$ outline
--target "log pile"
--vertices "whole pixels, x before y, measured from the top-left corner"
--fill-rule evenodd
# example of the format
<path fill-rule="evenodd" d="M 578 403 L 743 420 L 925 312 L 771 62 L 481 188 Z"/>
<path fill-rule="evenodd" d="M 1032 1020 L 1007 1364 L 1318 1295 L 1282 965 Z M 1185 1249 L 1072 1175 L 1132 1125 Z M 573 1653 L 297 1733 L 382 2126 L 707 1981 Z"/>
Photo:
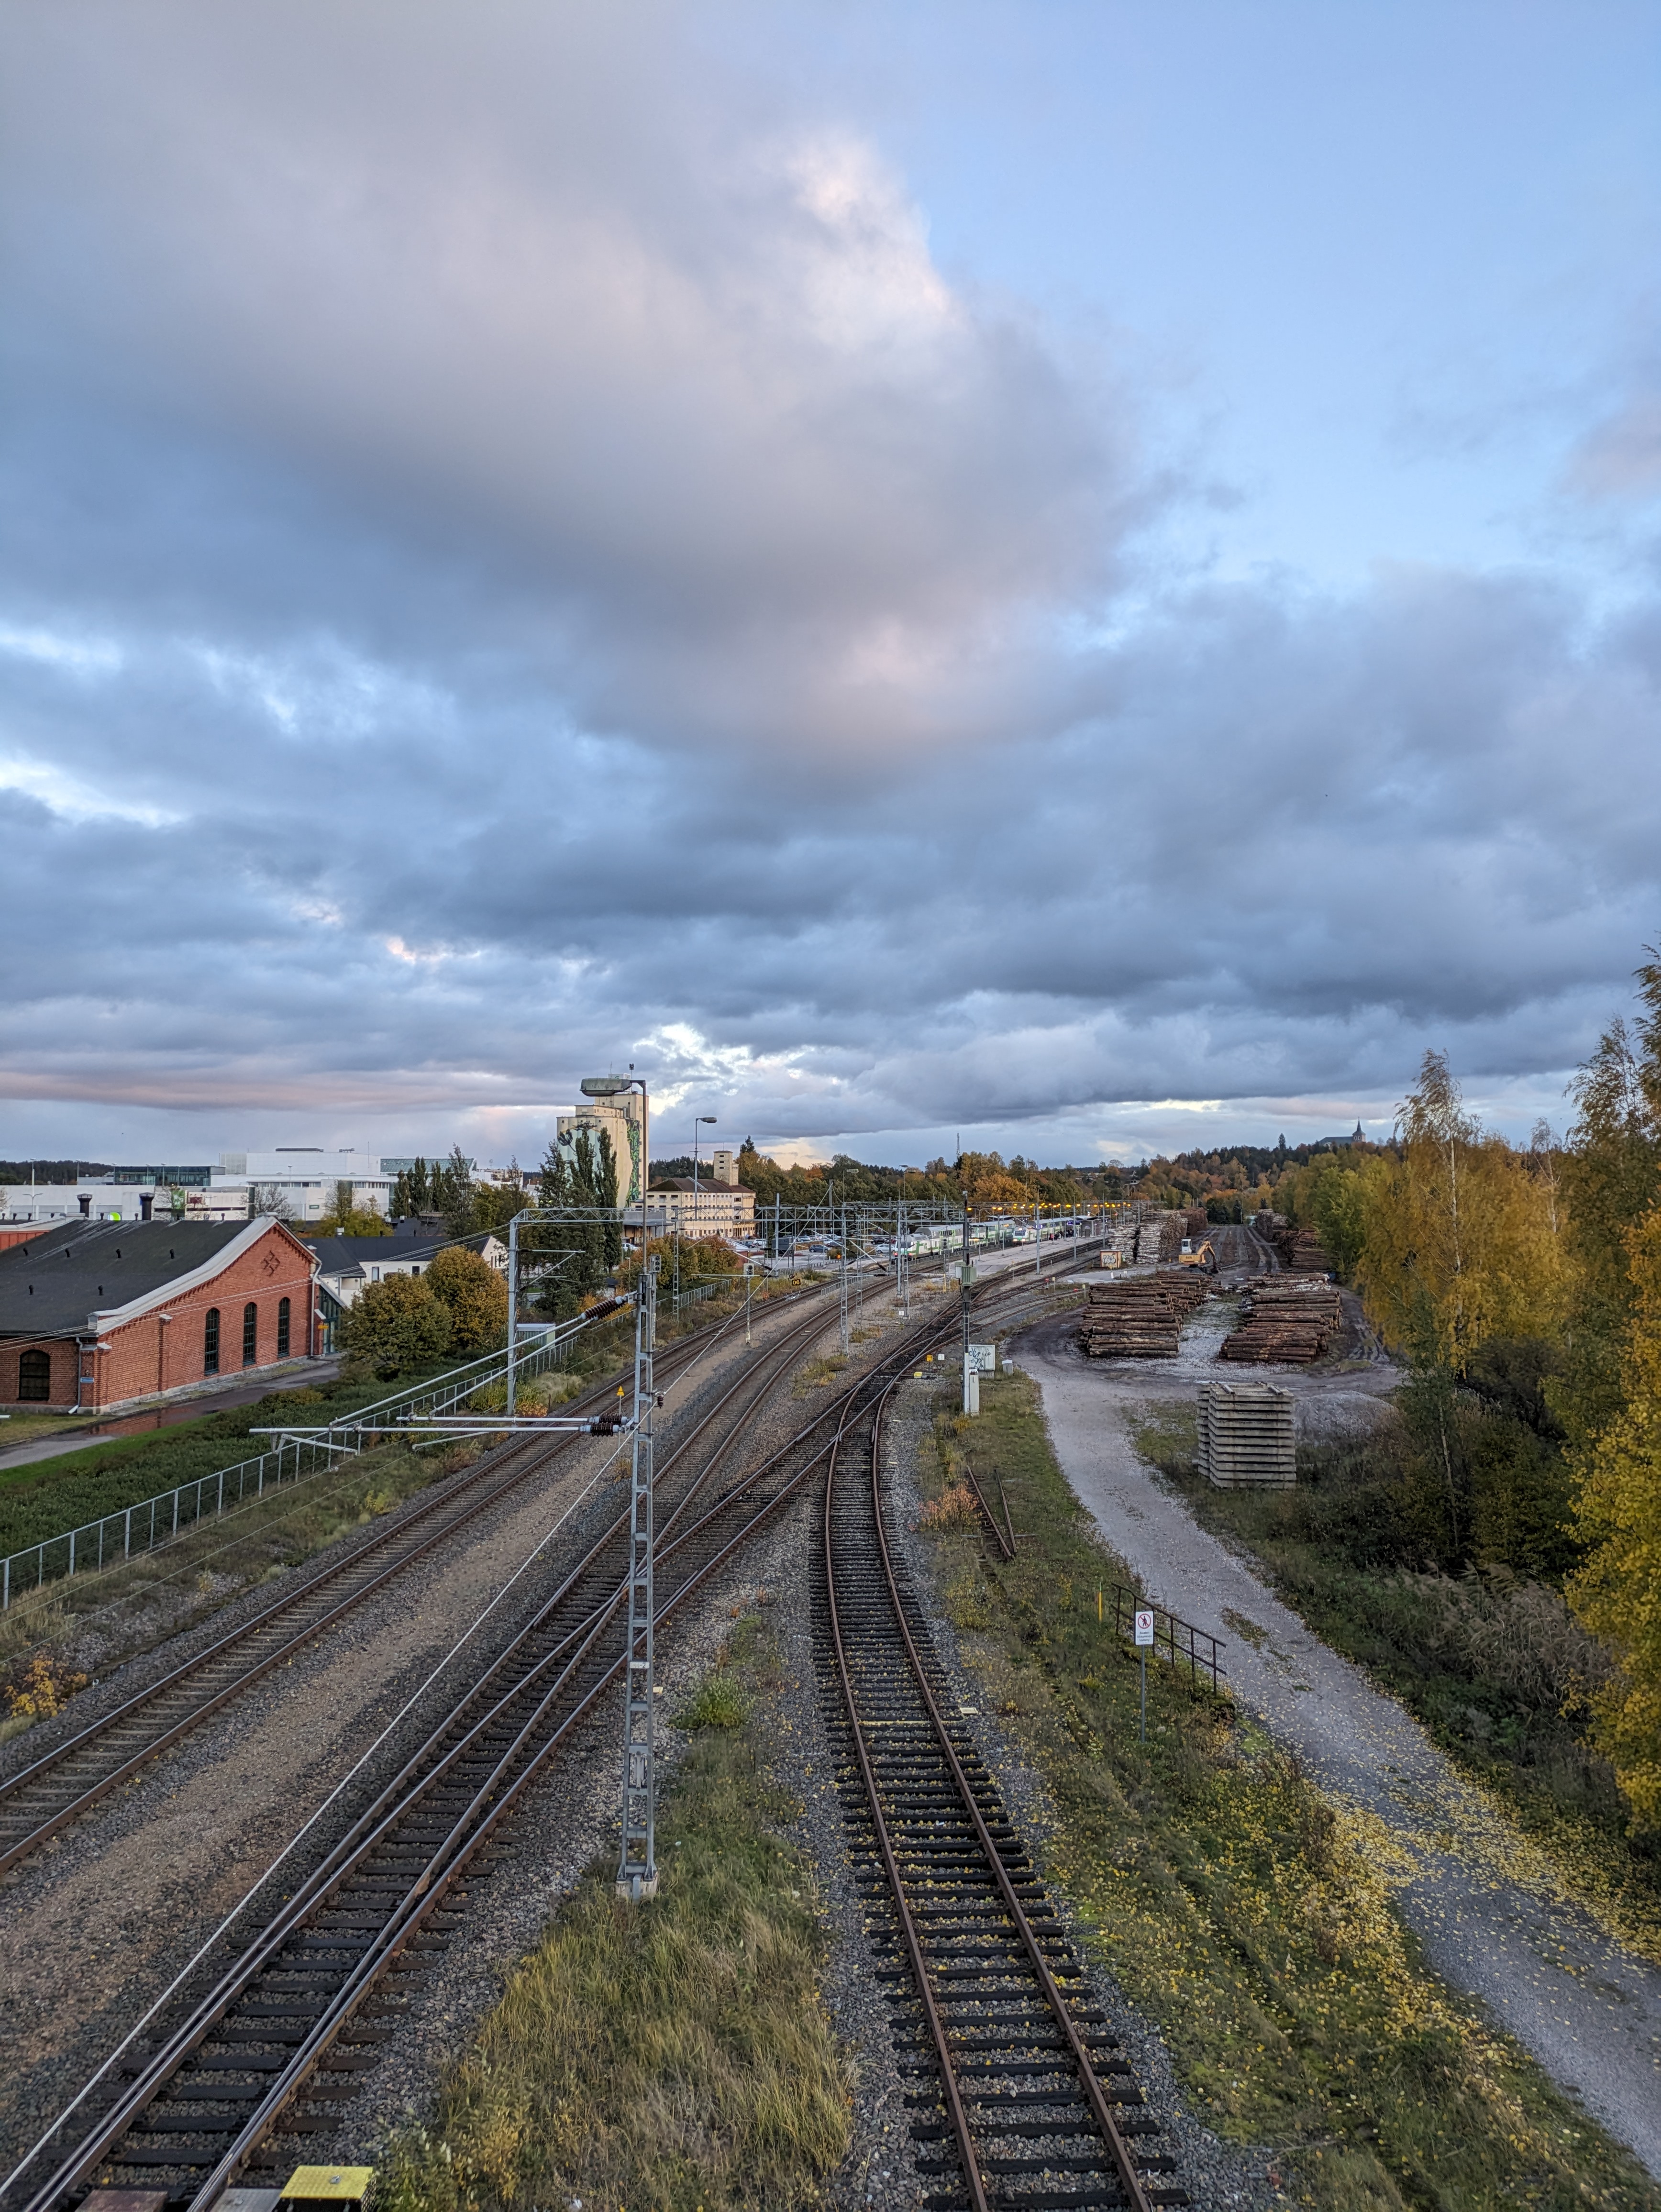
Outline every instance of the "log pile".
<path fill-rule="evenodd" d="M 1116 1220 L 1107 1232 L 1104 1241 L 1101 1260 L 1102 1265 L 1123 1264 L 1135 1260 L 1139 1225 L 1133 1217 Z"/>
<path fill-rule="evenodd" d="M 1208 1294 L 1206 1279 L 1198 1270 L 1166 1269 L 1153 1277 L 1089 1285 L 1078 1339 L 1087 1356 L 1097 1358 L 1170 1358 L 1178 1352 L 1181 1326 Z"/>
<path fill-rule="evenodd" d="M 1334 1263 L 1321 1244 L 1317 1235 L 1307 1229 L 1299 1229 L 1278 1216 L 1267 1224 L 1260 1215 L 1257 1224 L 1259 1230 L 1275 1251 L 1283 1267 L 1289 1273 L 1309 1274 L 1331 1274 Z"/>
<path fill-rule="evenodd" d="M 1171 1301 L 1180 1321 L 1187 1319 L 1205 1300 L 1208 1293 L 1208 1281 L 1202 1269 L 1177 1267 L 1173 1269 L 1161 1269 L 1153 1279 Z"/>
<path fill-rule="evenodd" d="M 1281 1276 L 1258 1277 L 1246 1286 L 1247 1304 L 1244 1320 L 1223 1342 L 1218 1356 L 1233 1362 L 1304 1364 L 1319 1358 L 1343 1329 L 1343 1314 L 1338 1293 L 1327 1281 L 1306 1276 L 1291 1280 Z"/>
<path fill-rule="evenodd" d="M 1151 1211 L 1144 1216 L 1138 1231 L 1135 1251 L 1137 1261 L 1163 1263 L 1176 1260 L 1179 1255 L 1182 1239 L 1186 1232 L 1184 1214 L 1171 1208 Z"/>
<path fill-rule="evenodd" d="M 1173 1358 L 1177 1354 L 1181 1315 L 1162 1278 L 1090 1284 L 1077 1337 L 1082 1350 L 1090 1358 Z"/>
<path fill-rule="evenodd" d="M 1296 1233 L 1290 1253 L 1283 1255 L 1283 1263 L 1288 1271 L 1296 1273 L 1329 1275 L 1334 1272 L 1332 1261 L 1313 1231 L 1300 1231 Z"/>

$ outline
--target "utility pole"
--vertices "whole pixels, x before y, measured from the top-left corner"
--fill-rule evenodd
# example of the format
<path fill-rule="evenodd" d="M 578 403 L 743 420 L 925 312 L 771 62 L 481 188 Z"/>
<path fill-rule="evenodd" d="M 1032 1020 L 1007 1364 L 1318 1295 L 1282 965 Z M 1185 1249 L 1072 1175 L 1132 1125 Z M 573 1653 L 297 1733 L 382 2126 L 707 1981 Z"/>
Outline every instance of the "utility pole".
<path fill-rule="evenodd" d="M 622 1843 L 616 1886 L 618 1895 L 636 1903 L 656 1895 L 654 1640 L 653 1415 L 654 1405 L 652 1350 L 658 1261 L 654 1256 L 642 1265 L 636 1310 L 634 1418 L 631 1457 L 630 1560 L 622 1775 Z"/>
<path fill-rule="evenodd" d="M 845 1203 L 842 1208 L 839 1247 L 841 1258 L 840 1273 L 839 1339 L 841 1354 L 846 1358 L 850 1350 L 849 1297 L 849 1264 L 847 1224 L 847 1210 Z"/>
<path fill-rule="evenodd" d="M 509 1222 L 508 1285 L 509 1310 L 505 1414 L 511 1419 L 515 1411 L 516 1361 L 519 1302 L 518 1244 L 520 1217 L 517 1212 Z"/>
<path fill-rule="evenodd" d="M 970 1372 L 970 1303 L 971 1268 L 968 1199 L 964 1193 L 962 1242 L 961 1304 L 963 1376 L 963 1411 L 966 1415 L 975 1410 L 974 1401 L 979 1394 L 973 1389 Z"/>
<path fill-rule="evenodd" d="M 898 1203 L 897 1219 L 896 1246 L 897 1316 L 901 1319 L 909 1318 L 908 1285 L 908 1264 L 909 1255 L 904 1202 L 903 1199 Z"/>

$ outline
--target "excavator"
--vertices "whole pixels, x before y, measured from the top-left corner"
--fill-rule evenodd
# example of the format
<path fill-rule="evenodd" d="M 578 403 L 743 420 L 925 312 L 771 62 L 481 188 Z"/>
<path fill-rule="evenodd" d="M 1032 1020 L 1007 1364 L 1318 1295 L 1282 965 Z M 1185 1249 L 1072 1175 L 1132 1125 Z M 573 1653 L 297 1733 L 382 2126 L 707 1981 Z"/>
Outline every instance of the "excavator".
<path fill-rule="evenodd" d="M 1190 1249 L 1186 1239 L 1178 1256 L 1177 1263 L 1180 1267 L 1199 1268 L 1208 1273 L 1217 1273 L 1218 1263 L 1212 1242 L 1208 1238 L 1196 1247 Z"/>

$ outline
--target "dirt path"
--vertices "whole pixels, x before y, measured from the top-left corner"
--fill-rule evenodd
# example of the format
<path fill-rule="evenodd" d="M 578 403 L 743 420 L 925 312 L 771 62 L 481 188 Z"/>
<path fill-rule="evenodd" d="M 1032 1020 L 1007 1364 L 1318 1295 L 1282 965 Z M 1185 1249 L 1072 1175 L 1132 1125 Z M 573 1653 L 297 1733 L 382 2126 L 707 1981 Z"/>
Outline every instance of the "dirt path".
<path fill-rule="evenodd" d="M 1189 1401 L 1207 1373 L 1218 1318 L 1171 1364 L 1088 1363 L 1074 1347 L 1067 1319 L 1041 1323 L 1014 1341 L 1014 1357 L 1039 1385 L 1059 1463 L 1104 1534 L 1159 1603 L 1226 1642 L 1226 1662 L 1237 1698 L 1301 1757 L 1323 1786 L 1383 1821 L 1402 1856 L 1398 1909 L 1448 1982 L 1484 2000 L 1495 2017 L 1661 2179 L 1661 1970 L 1613 1942 L 1558 1887 L 1541 1856 L 1519 1842 L 1401 1706 L 1323 1644 L 1244 1562 L 1196 1522 L 1180 1500 L 1159 1486 L 1133 1447 L 1129 1418 L 1152 1403 Z M 1318 1430 L 1366 1415 L 1365 1401 L 1389 1389 L 1389 1371 L 1373 1368 L 1318 1376 L 1279 1369 L 1271 1376 L 1299 1392 L 1299 1425 Z"/>

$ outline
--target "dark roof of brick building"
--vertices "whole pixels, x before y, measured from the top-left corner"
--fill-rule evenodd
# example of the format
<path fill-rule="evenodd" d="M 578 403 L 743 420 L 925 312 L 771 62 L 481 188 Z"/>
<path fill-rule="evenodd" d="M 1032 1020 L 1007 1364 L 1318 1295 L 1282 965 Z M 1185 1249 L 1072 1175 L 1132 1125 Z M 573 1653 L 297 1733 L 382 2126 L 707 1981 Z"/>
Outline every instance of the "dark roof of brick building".
<path fill-rule="evenodd" d="M 152 1293 L 207 1265 L 250 1226 L 247 1223 L 100 1222 L 76 1218 L 62 1223 L 21 1244 L 0 1252 L 0 1336 L 51 1335 L 88 1331 L 93 1311 L 119 1307 Z"/>

